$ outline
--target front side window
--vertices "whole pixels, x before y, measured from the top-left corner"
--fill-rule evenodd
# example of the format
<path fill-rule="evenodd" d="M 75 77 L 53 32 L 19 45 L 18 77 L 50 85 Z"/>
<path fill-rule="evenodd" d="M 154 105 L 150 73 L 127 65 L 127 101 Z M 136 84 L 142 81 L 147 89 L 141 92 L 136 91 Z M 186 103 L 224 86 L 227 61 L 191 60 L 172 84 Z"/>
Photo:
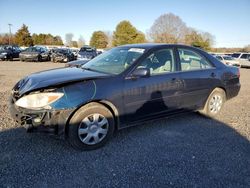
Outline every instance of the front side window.
<path fill-rule="evenodd" d="M 179 56 L 181 65 L 181 70 L 184 71 L 194 70 L 205 69 L 212 68 L 213 66 L 203 57 L 196 52 L 192 50 L 186 49 L 178 49 Z"/>
<path fill-rule="evenodd" d="M 152 75 L 156 75 L 161 74 L 172 72 L 175 70 L 175 64 L 174 60 L 173 51 L 172 49 L 160 49 L 162 50 L 158 50 L 149 55 L 148 57 L 143 60 L 137 68 L 147 68 L 150 70 L 150 74 Z"/>
<path fill-rule="evenodd" d="M 239 58 L 240 54 L 241 53 L 234 53 L 233 55 L 232 53 L 232 57 L 237 58 Z"/>
<path fill-rule="evenodd" d="M 94 71 L 105 72 L 103 73 L 112 74 L 119 74 L 126 70 L 129 67 L 144 53 L 145 49 L 137 48 L 130 48 L 125 47 L 121 48 L 116 48 L 109 50 L 93 59 L 89 61 L 89 62 L 82 66 L 83 69 L 90 69 Z"/>

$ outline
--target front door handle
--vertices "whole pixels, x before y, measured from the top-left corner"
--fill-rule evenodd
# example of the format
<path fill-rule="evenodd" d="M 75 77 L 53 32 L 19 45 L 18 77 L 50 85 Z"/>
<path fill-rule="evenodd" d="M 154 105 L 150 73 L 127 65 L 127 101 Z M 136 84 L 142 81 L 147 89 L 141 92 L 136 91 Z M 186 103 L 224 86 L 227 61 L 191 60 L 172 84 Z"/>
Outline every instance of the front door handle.
<path fill-rule="evenodd" d="M 213 71 L 211 74 L 211 78 L 212 76 L 213 78 L 217 76 L 216 75 Z"/>

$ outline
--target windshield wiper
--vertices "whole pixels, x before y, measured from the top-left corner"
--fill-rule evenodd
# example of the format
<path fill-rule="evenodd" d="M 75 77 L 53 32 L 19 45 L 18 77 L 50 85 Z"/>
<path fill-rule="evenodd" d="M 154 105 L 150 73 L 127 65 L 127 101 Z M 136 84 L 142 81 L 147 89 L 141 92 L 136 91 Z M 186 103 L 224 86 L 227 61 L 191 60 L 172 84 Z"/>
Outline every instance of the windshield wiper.
<path fill-rule="evenodd" d="M 98 72 L 96 70 L 89 68 L 85 67 L 81 67 L 82 69 L 91 71 Z"/>
<path fill-rule="evenodd" d="M 109 73 L 97 70 L 85 67 L 81 67 L 82 69 L 91 71 L 96 72 L 102 73 L 110 75 L 111 75 L 113 74 Z"/>

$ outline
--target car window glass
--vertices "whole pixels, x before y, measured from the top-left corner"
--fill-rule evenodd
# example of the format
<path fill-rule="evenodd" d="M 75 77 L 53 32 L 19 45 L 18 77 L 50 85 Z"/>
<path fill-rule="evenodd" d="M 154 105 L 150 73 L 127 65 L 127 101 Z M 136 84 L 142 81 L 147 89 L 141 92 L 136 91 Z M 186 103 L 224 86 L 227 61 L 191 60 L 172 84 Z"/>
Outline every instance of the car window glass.
<path fill-rule="evenodd" d="M 246 59 L 247 59 L 247 55 L 249 54 L 241 54 L 243 55 L 239 58 Z"/>
<path fill-rule="evenodd" d="M 203 69 L 207 69 L 213 67 L 206 59 L 194 51 L 193 50 L 185 49 L 178 49 L 179 56 L 180 58 L 181 70 L 183 71 L 196 70 Z"/>
<path fill-rule="evenodd" d="M 216 56 L 217 59 L 222 60 L 223 60 L 221 56 Z"/>
<path fill-rule="evenodd" d="M 90 61 L 84 65 L 82 67 L 110 74 L 119 74 L 125 70 L 129 67 L 144 53 L 144 49 L 136 48 L 129 48 L 123 47 L 125 48 L 115 48 L 104 53 L 98 56 Z"/>
<path fill-rule="evenodd" d="M 163 49 L 156 51 L 151 54 L 141 62 L 137 68 L 147 68 L 150 70 L 150 74 L 153 75 L 163 74 L 166 73 L 173 72 L 175 68 L 174 68 L 175 63 L 174 61 L 173 50 L 171 49 Z"/>
<path fill-rule="evenodd" d="M 232 57 L 237 58 L 239 58 L 240 54 L 241 53 L 234 53 L 233 55 L 232 53 Z"/>

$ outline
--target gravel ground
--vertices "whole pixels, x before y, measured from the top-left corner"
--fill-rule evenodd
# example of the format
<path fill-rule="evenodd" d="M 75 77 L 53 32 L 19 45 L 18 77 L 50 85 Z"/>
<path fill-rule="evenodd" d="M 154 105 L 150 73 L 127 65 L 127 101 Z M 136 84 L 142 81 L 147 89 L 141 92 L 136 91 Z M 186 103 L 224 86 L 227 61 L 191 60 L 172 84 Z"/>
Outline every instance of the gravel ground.
<path fill-rule="evenodd" d="M 35 133 L 30 135 L 21 127 L 15 124 L 8 113 L 8 97 L 13 86 L 21 77 L 33 72 L 63 66 L 63 64 L 43 63 L 23 63 L 17 62 L 0 62 L 0 187 L 119 187 L 250 187 L 250 73 L 250 69 L 241 69 L 241 79 L 242 87 L 239 96 L 227 102 L 219 117 L 215 119 L 209 119 L 195 113 L 191 113 L 170 118 L 147 123 L 143 125 L 129 128 L 116 133 L 111 141 L 103 148 L 88 152 L 80 152 L 73 149 L 66 142 L 47 135 Z"/>

